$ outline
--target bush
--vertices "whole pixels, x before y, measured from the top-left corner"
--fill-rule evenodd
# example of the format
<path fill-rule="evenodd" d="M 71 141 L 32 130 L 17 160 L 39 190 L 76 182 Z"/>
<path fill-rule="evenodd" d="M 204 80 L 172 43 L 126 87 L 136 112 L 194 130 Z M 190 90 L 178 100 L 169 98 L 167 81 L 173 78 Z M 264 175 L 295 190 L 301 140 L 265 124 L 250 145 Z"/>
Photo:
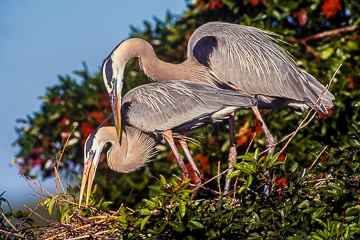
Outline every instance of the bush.
<path fill-rule="evenodd" d="M 211 180 L 199 193 L 198 200 L 190 202 L 188 182 L 179 184 L 171 175 L 180 173 L 167 145 L 162 145 L 159 153 L 148 166 L 132 174 L 119 174 L 108 170 L 104 156 L 96 178 L 97 190 L 93 192 L 91 204 L 95 207 L 81 212 L 75 209 L 78 188 L 68 192 L 61 198 L 69 200 L 68 193 L 72 202 L 49 200 L 45 204 L 63 204 L 59 222 L 50 224 L 54 236 L 61 232 L 66 236 L 87 234 L 74 229 L 78 227 L 95 237 L 95 224 L 102 227 L 98 233 L 125 238 L 191 238 L 199 235 L 205 238 L 248 238 L 271 239 L 276 238 L 299 239 L 355 239 L 359 237 L 358 177 L 359 171 L 359 92 L 359 33 L 358 26 L 360 2 L 352 1 L 326 0 L 303 1 L 223 0 L 200 0 L 190 5 L 182 17 L 168 16 L 164 22 L 156 19 L 155 27 L 145 20 L 145 32 L 132 28 L 131 37 L 139 37 L 153 43 L 157 55 L 163 60 L 176 63 L 185 59 L 187 42 L 192 32 L 199 26 L 209 21 L 222 21 L 248 25 L 276 32 L 293 45 L 280 44 L 294 56 L 296 63 L 326 85 L 341 64 L 330 89 L 336 100 L 328 116 L 320 114 L 294 136 L 284 152 L 279 150 L 286 144 L 279 143 L 277 160 L 264 157 L 257 149 L 265 149 L 265 139 L 260 126 L 249 111 L 241 111 L 236 114 L 235 122 L 237 149 L 243 164 L 235 164 L 236 171 L 232 175 L 235 195 L 225 197 L 215 190 L 219 188 L 217 180 Z M 61 77 L 59 85 L 48 89 L 40 112 L 19 121 L 27 125 L 17 129 L 19 136 L 15 144 L 22 148 L 12 163 L 19 165 L 27 176 L 46 178 L 55 174 L 57 154 L 66 139 L 70 137 L 58 169 L 61 173 L 75 175 L 82 164 L 82 148 L 87 135 L 103 121 L 111 111 L 100 73 L 90 77 L 85 65 L 84 70 L 75 73 L 83 79 L 79 84 L 69 76 Z M 191 134 L 199 140 L 199 145 L 190 144 L 190 148 L 207 181 L 225 169 L 229 143 L 226 126 L 214 126 L 212 131 L 200 129 Z M 300 117 L 287 108 L 263 110 L 263 116 L 270 130 L 278 141 L 296 129 L 307 113 Z M 137 60 L 129 61 L 126 69 L 124 93 L 135 86 L 149 82 L 137 66 Z M 73 134 L 68 134 L 75 127 Z M 220 169 L 217 162 L 222 162 Z"/>

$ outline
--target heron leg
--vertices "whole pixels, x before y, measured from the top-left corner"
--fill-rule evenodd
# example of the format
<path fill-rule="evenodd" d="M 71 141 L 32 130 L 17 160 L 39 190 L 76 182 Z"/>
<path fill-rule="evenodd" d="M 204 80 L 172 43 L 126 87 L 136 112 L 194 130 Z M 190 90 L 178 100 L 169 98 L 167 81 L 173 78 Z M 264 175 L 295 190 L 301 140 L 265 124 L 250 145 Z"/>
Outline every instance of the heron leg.
<path fill-rule="evenodd" d="M 194 182 L 196 186 L 197 186 L 201 185 L 202 181 L 203 178 L 194 161 L 191 155 L 186 142 L 185 140 L 179 140 L 180 143 L 183 149 L 190 164 L 194 172 Z M 191 199 L 193 200 L 195 197 L 199 189 L 198 187 L 197 190 L 192 194 Z"/>
<path fill-rule="evenodd" d="M 182 180 L 184 180 L 188 178 L 189 176 L 188 171 L 185 164 L 180 155 L 180 154 L 177 149 L 175 143 L 173 139 L 172 132 L 171 130 L 167 130 L 162 133 L 165 138 L 169 144 L 172 150 L 179 165 L 182 172 Z"/>
<path fill-rule="evenodd" d="M 264 132 L 266 137 L 267 147 L 269 153 L 271 157 L 272 157 L 274 150 L 275 145 L 275 141 L 274 138 L 270 132 L 261 116 L 261 115 L 256 105 L 251 107 L 253 111 L 254 112 L 256 117 L 259 121 Z"/>
<path fill-rule="evenodd" d="M 237 155 L 235 142 L 234 135 L 234 113 L 231 113 L 229 119 L 229 127 L 230 145 L 230 150 L 228 160 L 228 168 L 231 169 L 227 172 L 227 176 L 233 172 L 233 168 L 232 163 L 235 163 Z M 232 179 L 227 179 L 225 183 L 224 192 L 224 194 L 227 194 L 229 191 L 231 180 Z"/>

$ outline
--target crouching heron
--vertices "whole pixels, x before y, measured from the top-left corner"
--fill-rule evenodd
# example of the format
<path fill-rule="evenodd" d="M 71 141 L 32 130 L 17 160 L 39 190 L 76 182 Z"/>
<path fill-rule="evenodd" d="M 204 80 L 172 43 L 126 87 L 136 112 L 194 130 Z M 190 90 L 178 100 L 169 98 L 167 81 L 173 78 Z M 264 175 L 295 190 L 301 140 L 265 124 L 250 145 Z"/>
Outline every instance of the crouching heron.
<path fill-rule="evenodd" d="M 120 142 L 114 127 L 100 127 L 88 136 L 84 148 L 84 169 L 80 194 L 80 206 L 82 199 L 87 179 L 89 178 L 86 203 L 87 205 L 92 184 L 103 147 L 108 141 L 112 145 L 107 153 L 108 164 L 111 169 L 120 172 L 132 172 L 144 165 L 151 154 L 154 147 L 159 139 L 153 136 L 162 135 L 167 140 L 173 152 L 182 171 L 182 179 L 187 178 L 187 169 L 177 149 L 172 136 L 173 132 L 180 133 L 193 130 L 206 124 L 218 122 L 229 117 L 230 113 L 243 108 L 250 108 L 256 104 L 257 100 L 247 95 L 231 90 L 222 89 L 206 84 L 187 81 L 175 81 L 164 83 L 156 83 L 139 86 L 130 91 L 122 98 L 121 117 L 125 127 L 120 133 Z M 201 175 L 194 162 L 184 140 L 179 140 L 194 171 L 195 182 L 200 182 Z M 116 99 L 113 104 L 117 105 Z"/>

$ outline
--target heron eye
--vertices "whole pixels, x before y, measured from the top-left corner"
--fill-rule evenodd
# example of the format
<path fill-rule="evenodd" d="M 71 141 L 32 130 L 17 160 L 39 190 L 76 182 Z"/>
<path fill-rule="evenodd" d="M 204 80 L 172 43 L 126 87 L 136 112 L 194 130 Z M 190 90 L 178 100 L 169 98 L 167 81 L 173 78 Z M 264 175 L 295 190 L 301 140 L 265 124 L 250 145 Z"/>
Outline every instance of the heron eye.
<path fill-rule="evenodd" d="M 112 78 L 112 83 L 115 83 L 115 78 Z"/>
<path fill-rule="evenodd" d="M 89 153 L 91 155 L 93 155 L 94 151 L 93 153 L 93 150 L 90 150 Z"/>

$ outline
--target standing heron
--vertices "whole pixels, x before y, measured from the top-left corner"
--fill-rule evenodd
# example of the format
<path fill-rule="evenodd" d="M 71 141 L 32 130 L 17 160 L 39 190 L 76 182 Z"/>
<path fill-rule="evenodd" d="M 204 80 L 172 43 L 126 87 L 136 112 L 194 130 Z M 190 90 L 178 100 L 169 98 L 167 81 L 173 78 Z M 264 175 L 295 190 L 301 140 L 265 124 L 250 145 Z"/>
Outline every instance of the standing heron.
<path fill-rule="evenodd" d="M 164 83 L 155 83 L 143 85 L 133 89 L 126 94 L 123 98 L 121 109 L 122 118 L 126 128 L 120 132 L 121 137 L 119 141 L 114 127 L 100 127 L 89 135 L 84 147 L 84 169 L 80 195 L 80 204 L 82 199 L 87 179 L 89 179 L 87 194 L 87 203 L 96 169 L 103 146 L 109 142 L 113 145 L 108 151 L 107 156 L 108 165 L 112 169 L 119 172 L 129 172 L 134 171 L 145 164 L 146 161 L 151 154 L 158 138 L 153 137 L 160 134 L 165 137 L 173 152 L 183 173 L 182 178 L 187 178 L 187 169 L 177 150 L 172 136 L 173 132 L 180 133 L 196 129 L 210 123 L 218 122 L 229 117 L 229 114 L 239 109 L 248 108 L 255 105 L 257 100 L 249 96 L 230 90 L 221 89 L 210 85 L 188 81 L 175 81 Z M 179 140 L 189 161 L 195 173 L 193 178 L 200 180 L 201 175 L 194 162 L 184 140 Z"/>
<path fill-rule="evenodd" d="M 179 64 L 171 64 L 158 59 L 152 46 L 146 41 L 135 38 L 121 42 L 104 61 L 103 68 L 103 76 L 105 84 L 111 98 L 117 97 L 116 101 L 120 102 L 124 70 L 127 62 L 132 58 L 138 58 L 140 67 L 145 74 L 152 80 L 158 82 L 166 81 L 187 80 L 215 85 L 221 88 L 232 88 L 241 93 L 252 95 L 258 100 L 258 105 L 252 108 L 263 129 L 266 136 L 267 146 L 271 155 L 274 150 L 275 141 L 262 118 L 258 108 L 273 108 L 287 105 L 297 113 L 301 113 L 305 109 L 313 108 L 327 115 L 327 110 L 333 106 L 334 96 L 312 76 L 298 66 L 286 51 L 275 43 L 276 34 L 252 27 L 218 22 L 211 22 L 198 27 L 189 39 L 187 50 L 187 59 Z M 229 161 L 235 161 L 236 157 L 235 143 L 233 134 L 233 116 L 229 117 L 231 149 L 230 150 Z M 120 112 L 115 115 L 116 127 L 119 135 L 121 125 Z M 116 111 L 121 111 L 115 105 Z M 322 101 L 317 100 L 322 96 Z"/>

